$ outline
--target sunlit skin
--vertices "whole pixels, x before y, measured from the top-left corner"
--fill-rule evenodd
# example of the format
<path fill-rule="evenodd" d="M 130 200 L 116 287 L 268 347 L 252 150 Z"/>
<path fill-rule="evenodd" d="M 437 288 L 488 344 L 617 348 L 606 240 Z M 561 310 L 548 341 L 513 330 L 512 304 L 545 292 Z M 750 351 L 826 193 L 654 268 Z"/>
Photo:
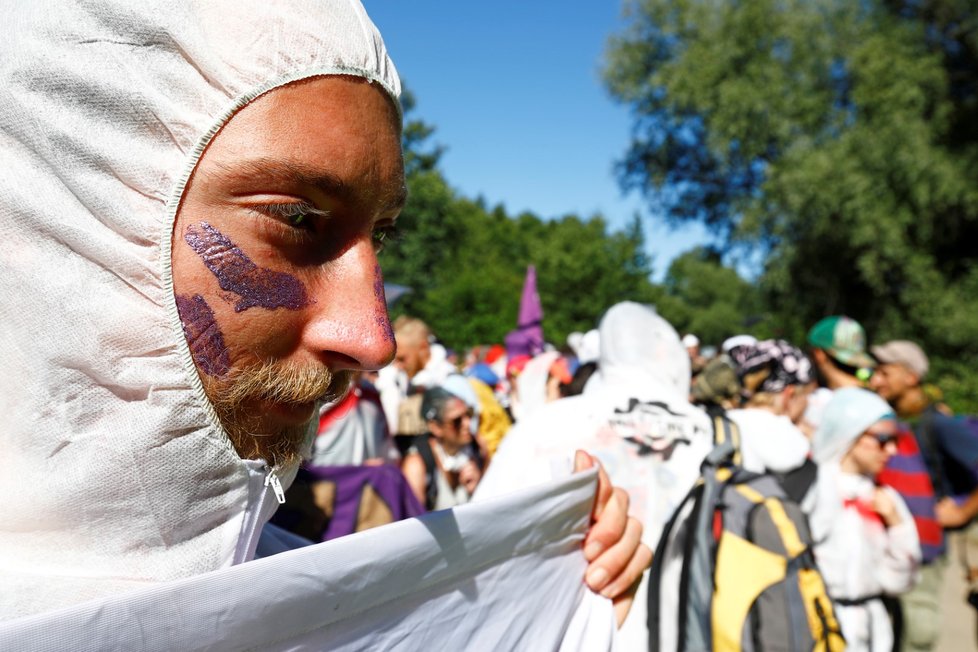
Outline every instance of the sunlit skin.
<path fill-rule="evenodd" d="M 464 402 L 458 399 L 454 399 L 449 401 L 440 420 L 433 420 L 428 422 L 428 428 L 448 455 L 452 455 L 456 453 L 464 446 L 472 441 L 470 426 L 471 416 L 470 410 Z"/>
<path fill-rule="evenodd" d="M 395 361 L 398 367 L 405 371 L 409 379 L 412 378 L 420 371 L 424 368 L 430 358 L 430 346 L 427 341 L 415 337 L 405 336 L 397 337 L 397 349 Z"/>
<path fill-rule="evenodd" d="M 439 418 L 428 420 L 426 426 L 437 443 L 447 455 L 454 455 L 472 441 L 470 426 L 471 420 L 471 409 L 460 399 L 454 398 L 447 401 Z M 414 453 L 404 457 L 403 472 L 419 501 L 424 502 L 427 486 L 426 470 L 420 454 Z M 481 478 L 481 472 L 475 462 L 470 460 L 455 474 L 445 472 L 436 456 L 435 461 L 448 483 L 453 489 L 461 484 L 471 495 Z"/>
<path fill-rule="evenodd" d="M 912 416 L 923 410 L 927 403 L 920 386 L 920 380 L 918 376 L 901 364 L 895 363 L 886 363 L 878 366 L 870 380 L 870 387 L 885 400 L 891 404 L 901 416 Z"/>
<path fill-rule="evenodd" d="M 376 290 L 380 274 L 375 252 L 377 235 L 393 224 L 405 200 L 399 121 L 394 104 L 381 89 L 360 78 L 336 76 L 311 79 L 274 90 L 252 102 L 233 117 L 206 149 L 186 190 L 175 223 L 172 254 L 175 295 L 201 297 L 212 310 L 232 369 L 268 362 L 284 362 L 329 371 L 379 369 L 394 357 L 394 345 L 382 293 Z M 234 246 L 264 274 L 294 283 L 287 290 L 301 299 L 270 303 L 221 288 L 221 266 L 240 265 L 240 257 L 208 258 L 207 240 L 200 244 L 202 234 Z M 262 434 L 307 422 L 313 416 L 314 402 L 295 404 L 258 401 L 243 408 L 258 417 Z M 213 399 L 221 384 L 197 361 L 206 392 Z"/>
<path fill-rule="evenodd" d="M 785 395 L 784 413 L 792 422 L 796 424 L 800 423 L 808 406 L 809 397 L 815 387 L 811 384 L 804 385 L 792 385 L 786 388 Z"/>

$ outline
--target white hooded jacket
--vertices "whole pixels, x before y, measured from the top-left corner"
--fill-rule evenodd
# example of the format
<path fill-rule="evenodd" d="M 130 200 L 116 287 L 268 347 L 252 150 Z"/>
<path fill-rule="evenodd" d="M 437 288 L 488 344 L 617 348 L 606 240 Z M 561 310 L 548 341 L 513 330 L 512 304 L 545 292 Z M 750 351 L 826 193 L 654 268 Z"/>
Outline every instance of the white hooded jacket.
<path fill-rule="evenodd" d="M 705 413 L 688 403 L 691 364 L 675 330 L 649 307 L 626 301 L 610 308 L 600 323 L 600 353 L 598 369 L 581 395 L 544 404 L 524 420 L 518 421 L 503 441 L 476 492 L 475 501 L 552 479 L 551 462 L 568 457 L 579 447 L 598 457 L 615 486 L 625 489 L 630 495 L 630 513 L 644 525 L 643 542 L 654 549 L 665 523 L 699 476 L 700 463 L 712 446 L 713 436 L 710 422 Z M 621 649 L 648 649 L 644 584 L 618 636 Z"/>
<path fill-rule="evenodd" d="M 170 242 L 176 210 L 188 178 L 209 140 L 237 110 L 270 88 L 313 75 L 340 73 L 370 78 L 396 99 L 400 83 L 379 35 L 358 3 L 344 0 L 290 0 L 289 4 L 209 0 L 205 2 L 52 2 L 8 3 L 4 10 L 5 36 L 0 47 L 0 228 L 5 244 L 0 253 L 0 354 L 7 368 L 0 382 L 1 438 L 6 470 L 0 476 L 5 508 L 0 531 L 0 620 L 154 582 L 185 577 L 240 562 L 253 556 L 258 532 L 277 502 L 272 492 L 278 481 L 262 463 L 239 460 L 203 392 L 178 319 L 172 288 Z M 281 482 L 289 481 L 290 469 L 281 469 Z"/>

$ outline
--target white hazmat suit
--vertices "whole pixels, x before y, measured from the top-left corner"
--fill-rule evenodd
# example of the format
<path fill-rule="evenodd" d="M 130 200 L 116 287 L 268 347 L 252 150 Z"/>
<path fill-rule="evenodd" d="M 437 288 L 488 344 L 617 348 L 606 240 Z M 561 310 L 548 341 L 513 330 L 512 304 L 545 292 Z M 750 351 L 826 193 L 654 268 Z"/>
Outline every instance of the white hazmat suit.
<path fill-rule="evenodd" d="M 476 492 L 475 501 L 507 493 L 514 488 L 544 482 L 552 478 L 551 464 L 582 448 L 599 459 L 615 485 L 630 493 L 630 514 L 643 523 L 643 542 L 654 550 L 665 523 L 699 477 L 700 464 L 713 445 L 711 424 L 705 413 L 689 403 L 690 361 L 675 330 L 649 307 L 626 301 L 610 308 L 601 322 L 598 370 L 585 387 L 584 394 L 545 404 L 516 424 L 503 441 Z M 645 591 L 647 582 L 643 580 L 634 604 L 619 633 L 620 650 L 648 650 Z"/>

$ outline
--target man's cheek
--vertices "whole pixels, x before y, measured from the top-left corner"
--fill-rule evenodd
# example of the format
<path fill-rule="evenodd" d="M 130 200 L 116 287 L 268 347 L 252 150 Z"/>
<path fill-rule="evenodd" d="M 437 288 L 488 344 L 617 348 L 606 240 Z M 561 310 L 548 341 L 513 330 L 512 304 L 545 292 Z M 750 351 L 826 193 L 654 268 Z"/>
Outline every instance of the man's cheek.
<path fill-rule="evenodd" d="M 176 295 L 176 302 L 184 333 L 193 358 L 199 369 L 207 375 L 219 378 L 225 376 L 230 369 L 230 358 L 224 337 L 215 319 L 213 311 L 201 295 L 196 294 L 192 296 Z"/>
<path fill-rule="evenodd" d="M 279 308 L 298 310 L 312 303 L 302 282 L 293 275 L 260 267 L 226 236 L 208 223 L 202 222 L 188 226 L 183 238 L 217 279 L 221 289 L 240 297 L 235 306 L 235 312 L 241 312 L 253 307 L 259 307 L 271 310 Z"/>

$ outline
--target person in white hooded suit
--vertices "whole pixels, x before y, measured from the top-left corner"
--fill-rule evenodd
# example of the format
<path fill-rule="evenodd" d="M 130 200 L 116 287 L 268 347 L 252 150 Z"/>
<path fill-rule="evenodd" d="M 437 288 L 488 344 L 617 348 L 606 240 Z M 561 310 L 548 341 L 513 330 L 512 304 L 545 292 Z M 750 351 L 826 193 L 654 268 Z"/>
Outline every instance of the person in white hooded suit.
<path fill-rule="evenodd" d="M 282 606 L 297 622 L 286 622 L 254 588 L 280 577 L 273 594 L 294 599 L 323 591 L 337 565 L 315 551 L 231 568 L 254 557 L 261 533 L 309 446 L 318 403 L 344 395 L 351 370 L 381 368 L 393 357 L 394 347 L 375 250 L 392 226 L 405 197 L 400 141 L 399 80 L 381 39 L 360 4 L 353 0 L 290 0 L 286 2 L 39 2 L 4 7 L 6 37 L 0 45 L 0 332 L 0 353 L 7 366 L 0 384 L 5 507 L 0 534 L 0 621 L 67 608 L 56 621 L 66 641 L 96 629 L 109 638 L 85 637 L 88 647 L 130 647 L 132 639 L 163 628 L 177 638 L 212 629 L 236 614 L 241 645 L 282 648 L 289 632 L 309 632 L 325 608 Z M 616 494 L 602 484 L 599 516 L 584 540 L 601 543 L 602 552 L 587 559 L 626 585 L 641 553 Z M 487 514 L 471 510 L 446 519 L 400 525 L 404 554 L 418 553 L 411 570 L 443 568 L 447 558 L 427 560 L 423 533 L 449 523 L 463 544 Z M 57 649 L 48 637 L 51 623 L 42 619 L 0 630 L 5 645 Z M 582 530 L 573 500 L 587 502 L 587 479 L 567 480 L 564 510 L 566 533 Z M 368 534 L 346 553 L 350 570 L 384 553 L 383 537 Z M 375 599 L 397 612 L 391 589 L 374 580 Z M 380 557 L 377 575 L 391 577 L 399 567 Z M 404 585 L 445 582 L 433 576 L 405 578 Z M 365 604 L 345 604 L 336 614 L 362 614 Z M 150 600 L 124 597 L 160 585 Z M 478 558 L 467 557 L 454 568 L 475 568 Z M 528 532 L 515 523 L 508 531 L 519 539 Z M 269 632 L 269 619 L 291 630 Z M 220 606 L 208 613 L 203 595 Z M 175 639 L 156 644 L 181 649 Z"/>
<path fill-rule="evenodd" d="M 601 320 L 598 370 L 585 387 L 583 394 L 543 405 L 530 416 L 516 424 L 504 440 L 475 493 L 477 501 L 552 479 L 551 463 L 571 454 L 576 448 L 585 449 L 599 459 L 616 485 L 629 493 L 630 514 L 644 525 L 643 541 L 654 549 L 665 523 L 699 477 L 700 464 L 713 445 L 712 425 L 704 412 L 689 403 L 690 360 L 674 328 L 648 306 L 625 301 L 610 308 Z M 636 603 L 619 632 L 620 650 L 648 650 L 645 598 L 645 580 L 636 595 Z"/>
<path fill-rule="evenodd" d="M 807 498 L 815 554 L 849 650 L 856 652 L 886 652 L 893 648 L 893 629 L 882 598 L 909 591 L 918 580 L 921 553 L 917 531 L 911 513 L 898 493 L 890 487 L 878 485 L 875 478 L 883 469 L 890 456 L 896 452 L 897 428 L 896 417 L 889 405 L 874 393 L 861 388 L 849 387 L 836 390 L 814 435 L 812 449 L 819 467 L 817 483 Z"/>

